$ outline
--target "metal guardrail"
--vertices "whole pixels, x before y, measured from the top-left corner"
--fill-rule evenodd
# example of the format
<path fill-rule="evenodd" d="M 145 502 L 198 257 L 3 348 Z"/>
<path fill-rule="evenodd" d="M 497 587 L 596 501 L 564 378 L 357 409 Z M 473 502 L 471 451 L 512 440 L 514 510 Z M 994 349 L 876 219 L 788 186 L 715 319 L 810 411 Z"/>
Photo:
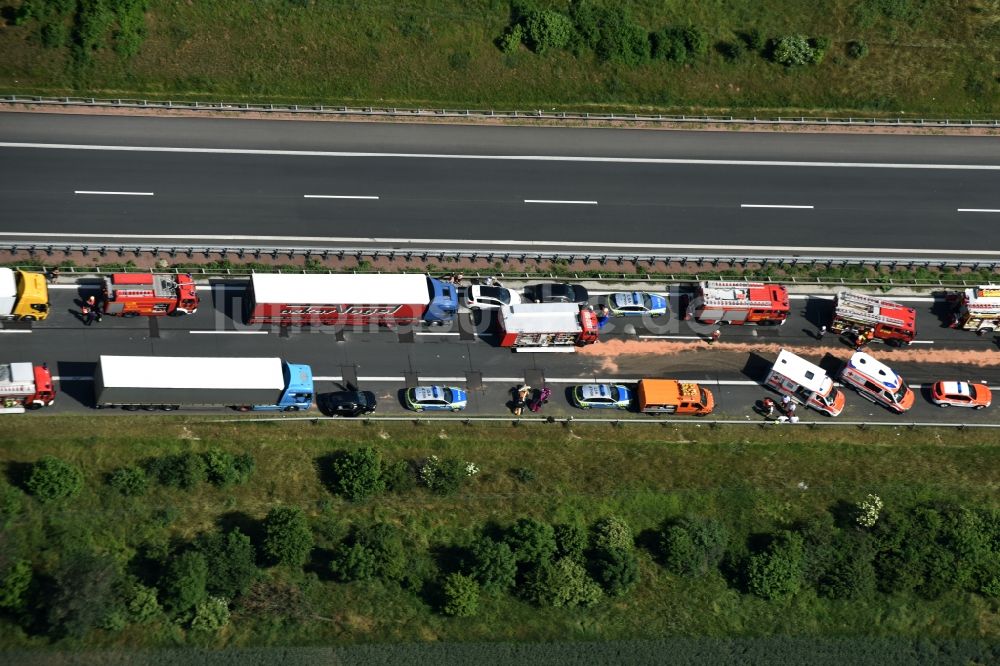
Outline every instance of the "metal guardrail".
<path fill-rule="evenodd" d="M 318 114 L 332 116 L 474 118 L 488 119 L 604 121 L 643 123 L 794 125 L 819 125 L 941 128 L 945 127 L 1000 128 L 1000 119 L 954 119 L 847 117 L 815 117 L 799 116 L 753 117 L 619 113 L 560 112 L 539 110 L 521 111 L 517 110 L 377 107 L 372 106 L 356 107 L 347 106 L 181 101 L 117 98 L 107 99 L 88 97 L 52 97 L 21 95 L 6 95 L 0 98 L 0 104 L 23 104 L 74 107 L 95 107 L 256 113 Z"/>
<path fill-rule="evenodd" d="M 27 252 L 31 255 L 80 252 L 85 255 L 114 256 L 123 257 L 127 254 L 193 258 L 197 255 L 206 258 L 235 256 L 240 260 L 295 258 L 320 261 L 351 258 L 359 262 L 380 259 L 430 262 L 479 261 L 495 262 L 528 261 L 562 264 L 598 262 L 602 265 L 631 263 L 635 265 L 660 263 L 716 267 L 723 265 L 745 269 L 749 266 L 785 268 L 836 268 L 863 267 L 897 269 L 978 270 L 987 269 L 993 272 L 1000 270 L 1000 258 L 989 260 L 949 258 L 751 255 L 671 254 L 605 252 L 497 250 L 413 248 L 404 249 L 359 247 L 347 248 L 296 246 L 254 248 L 241 246 L 98 243 L 55 243 L 44 241 L 21 240 L 0 243 L 0 252 Z"/>

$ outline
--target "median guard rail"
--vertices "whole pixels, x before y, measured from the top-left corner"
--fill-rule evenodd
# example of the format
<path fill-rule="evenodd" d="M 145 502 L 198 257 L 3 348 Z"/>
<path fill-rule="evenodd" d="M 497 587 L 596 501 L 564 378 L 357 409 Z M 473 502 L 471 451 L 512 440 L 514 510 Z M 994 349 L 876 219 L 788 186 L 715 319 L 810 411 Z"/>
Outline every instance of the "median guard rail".
<path fill-rule="evenodd" d="M 6 95 L 0 98 L 0 104 L 15 105 L 37 105 L 71 107 L 92 107 L 196 111 L 201 112 L 316 114 L 332 116 L 350 116 L 404 118 L 423 117 L 468 119 L 473 118 L 488 119 L 627 122 L 632 123 L 799 125 L 877 126 L 1000 128 L 1000 119 L 951 119 L 848 117 L 809 117 L 805 116 L 747 117 L 730 116 L 576 112 L 568 111 L 471 109 L 373 107 L 226 102 L 205 102 L 116 98 L 104 99 L 89 97 L 50 97 L 26 95 Z"/>

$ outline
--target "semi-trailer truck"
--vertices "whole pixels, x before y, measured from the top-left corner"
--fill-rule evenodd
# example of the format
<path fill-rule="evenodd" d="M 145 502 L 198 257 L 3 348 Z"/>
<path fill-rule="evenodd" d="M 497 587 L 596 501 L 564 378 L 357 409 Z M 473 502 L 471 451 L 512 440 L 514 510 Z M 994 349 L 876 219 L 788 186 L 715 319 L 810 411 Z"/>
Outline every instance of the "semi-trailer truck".
<path fill-rule="evenodd" d="M 244 299 L 244 319 L 247 324 L 309 325 L 405 325 L 419 323 L 441 324 L 453 320 L 459 307 L 456 286 L 422 274 L 252 274 Z"/>
<path fill-rule="evenodd" d="M 227 406 L 241 411 L 260 410 L 298 411 L 310 409 L 314 393 L 312 371 L 309 365 L 292 364 L 277 358 L 160 357 L 148 356 L 101 356 L 94 377 L 95 405 L 98 409 L 116 407 L 132 411 L 141 409 L 172 411 L 185 406 Z"/>

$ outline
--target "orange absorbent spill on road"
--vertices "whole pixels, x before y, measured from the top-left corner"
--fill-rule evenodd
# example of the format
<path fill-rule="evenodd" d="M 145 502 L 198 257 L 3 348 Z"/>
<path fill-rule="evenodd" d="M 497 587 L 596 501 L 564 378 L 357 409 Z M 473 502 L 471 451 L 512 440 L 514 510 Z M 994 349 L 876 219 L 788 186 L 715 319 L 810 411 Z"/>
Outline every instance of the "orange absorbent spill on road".
<path fill-rule="evenodd" d="M 649 355 L 666 356 L 684 353 L 712 351 L 730 353 L 754 353 L 775 355 L 784 348 L 808 358 L 818 359 L 828 354 L 847 360 L 854 350 L 843 345 L 827 346 L 799 346 L 787 344 L 768 343 L 752 344 L 719 342 L 711 345 L 706 342 L 639 341 L 611 340 L 577 349 L 579 354 L 600 358 L 602 371 L 615 372 L 618 368 L 615 359 L 624 356 L 638 356 Z M 879 345 L 866 348 L 869 353 L 891 365 L 892 361 L 959 364 L 980 367 L 1000 367 L 1000 354 L 990 350 L 940 350 L 925 346 L 902 349 L 887 349 Z"/>

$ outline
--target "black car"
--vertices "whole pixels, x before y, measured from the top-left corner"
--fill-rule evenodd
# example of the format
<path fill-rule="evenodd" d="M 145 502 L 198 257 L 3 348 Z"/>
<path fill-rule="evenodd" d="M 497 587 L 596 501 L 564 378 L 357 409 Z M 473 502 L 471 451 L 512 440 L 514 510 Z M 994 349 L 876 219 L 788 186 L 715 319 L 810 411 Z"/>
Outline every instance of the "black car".
<path fill-rule="evenodd" d="M 557 283 L 545 283 L 524 287 L 525 302 L 560 303 L 587 303 L 589 296 L 587 289 L 581 285 Z"/>
<path fill-rule="evenodd" d="M 355 417 L 375 411 L 377 404 L 376 396 L 371 391 L 342 391 L 336 392 L 317 394 L 317 406 L 324 415 L 333 416 Z"/>

